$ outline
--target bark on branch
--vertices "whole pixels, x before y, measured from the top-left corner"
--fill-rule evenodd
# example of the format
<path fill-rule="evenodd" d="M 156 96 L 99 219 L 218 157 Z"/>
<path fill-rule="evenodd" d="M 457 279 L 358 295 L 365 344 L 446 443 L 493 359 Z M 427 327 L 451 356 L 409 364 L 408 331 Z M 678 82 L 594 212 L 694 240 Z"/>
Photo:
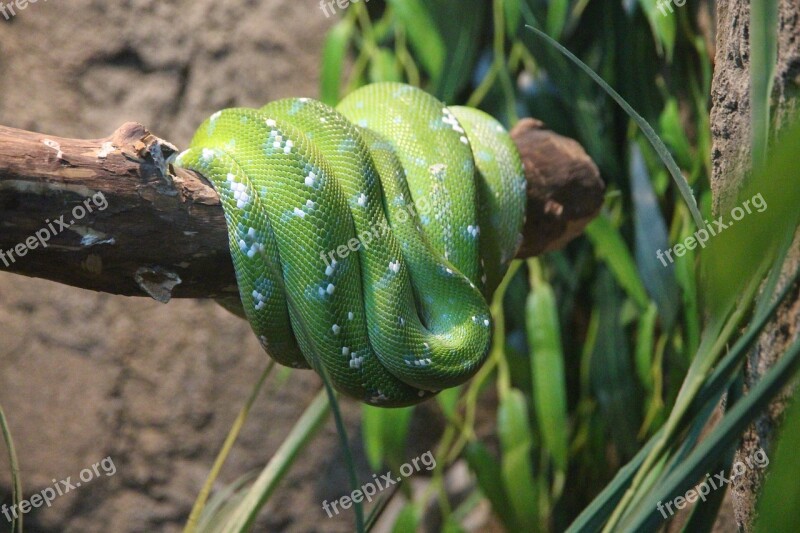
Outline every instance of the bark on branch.
<path fill-rule="evenodd" d="M 166 303 L 171 297 L 216 298 L 237 295 L 235 278 L 228 250 L 226 228 L 218 196 L 208 182 L 198 174 L 173 167 L 165 162 L 178 148 L 154 135 L 138 123 L 125 123 L 108 138 L 91 140 L 67 139 L 0 126 L 0 269 L 92 290 L 132 296 L 149 296 Z M 523 157 L 528 185 L 528 213 L 520 256 L 536 255 L 566 245 L 599 212 L 605 189 L 596 166 L 577 142 L 546 130 L 541 122 L 524 118 L 511 133 Z"/>

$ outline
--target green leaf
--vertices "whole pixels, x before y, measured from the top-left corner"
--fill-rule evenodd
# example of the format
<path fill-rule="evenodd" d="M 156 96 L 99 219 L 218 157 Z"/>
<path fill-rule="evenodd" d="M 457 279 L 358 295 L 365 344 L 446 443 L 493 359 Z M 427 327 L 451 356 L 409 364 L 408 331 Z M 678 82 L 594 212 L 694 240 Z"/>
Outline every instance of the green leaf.
<path fill-rule="evenodd" d="M 402 508 L 396 520 L 392 529 L 392 533 L 413 533 L 417 531 L 417 527 L 419 523 L 419 517 L 416 506 L 410 503 Z"/>
<path fill-rule="evenodd" d="M 540 30 L 531 26 L 526 26 L 532 31 L 562 53 L 586 73 L 610 96 L 614 99 L 640 128 L 663 162 L 668 169 L 686 204 L 690 211 L 695 222 L 698 227 L 702 226 L 703 219 L 689 185 L 669 152 L 667 148 L 647 121 L 640 115 L 612 88 L 596 73 L 592 69 L 559 43 Z"/>
<path fill-rule="evenodd" d="M 548 4 L 546 23 L 547 33 L 555 39 L 560 37 L 566 22 L 569 9 L 569 0 L 550 0 Z"/>
<path fill-rule="evenodd" d="M 230 452 L 233 447 L 254 403 L 260 392 L 266 379 L 270 374 L 275 366 L 275 362 L 270 360 L 251 391 L 250 396 L 240 411 L 229 432 L 218 455 L 194 504 L 185 528 L 185 533 L 192 533 L 200 518 L 205 512 L 206 501 Z"/>
<path fill-rule="evenodd" d="M 757 170 L 740 191 L 737 204 L 725 208 L 731 210 L 720 214 L 722 223 L 728 227 L 722 230 L 714 220 L 707 231 L 709 235 L 707 246 L 701 253 L 702 282 L 707 310 L 712 317 L 725 317 L 746 287 L 757 273 L 772 263 L 779 247 L 790 233 L 794 233 L 800 221 L 800 189 L 797 185 L 800 174 L 797 164 L 797 155 L 800 151 L 800 120 L 786 130 L 770 153 L 769 160 L 764 168 Z M 716 235 L 710 235 L 713 229 Z"/>
<path fill-rule="evenodd" d="M 538 502 L 537 491 L 533 476 L 533 468 L 530 455 L 533 442 L 525 397 L 519 389 L 511 389 L 502 400 L 499 408 L 497 425 L 502 451 L 502 477 L 514 512 L 524 530 L 531 530 L 538 527 Z"/>
<path fill-rule="evenodd" d="M 438 76 L 434 76 L 430 89 L 443 102 L 450 103 L 457 102 L 456 96 L 467 84 L 473 71 L 483 37 L 487 33 L 492 21 L 487 15 L 483 5 L 466 8 L 463 0 L 432 0 L 425 3 L 441 36 L 445 55 L 442 67 L 447 69 Z M 452 14 L 458 12 L 458 17 Z"/>
<path fill-rule="evenodd" d="M 739 338 L 735 344 L 715 369 L 712 375 L 707 379 L 689 407 L 688 412 L 698 412 L 717 405 L 722 395 L 729 387 L 735 377 L 738 366 L 747 350 L 756 339 L 775 311 L 788 295 L 799 276 L 791 280 L 776 299 L 771 297 L 778 276 L 771 276 L 771 283 L 768 282 L 762 301 L 770 302 L 758 307 L 758 312 L 743 336 Z M 627 489 L 641 466 L 662 437 L 666 428 L 662 427 L 650 439 L 628 464 L 618 471 L 614 478 L 580 514 L 569 527 L 568 533 L 574 533 L 599 530 L 609 517 Z"/>
<path fill-rule="evenodd" d="M 210 533 L 221 531 L 230 519 L 245 496 L 257 472 L 250 472 L 239 477 L 233 482 L 218 489 L 209 499 L 207 504 L 203 509 L 202 514 L 196 528 L 192 528 L 188 523 L 183 533 Z"/>
<path fill-rule="evenodd" d="M 367 458 L 371 468 L 376 471 L 382 468 L 385 463 L 394 467 L 404 464 L 405 450 L 409 424 L 414 408 L 412 407 L 393 409 L 386 409 L 362 405 L 362 426 L 363 440 Z"/>
<path fill-rule="evenodd" d="M 504 14 L 508 36 L 509 38 L 513 38 L 516 34 L 521 20 L 521 8 L 520 4 L 521 0 L 506 0 L 503 2 Z"/>
<path fill-rule="evenodd" d="M 339 100 L 343 69 L 349 44 L 353 34 L 353 24 L 349 18 L 345 18 L 332 27 L 326 36 L 322 54 L 322 60 L 320 96 L 321 101 L 331 106 L 335 106 Z"/>
<path fill-rule="evenodd" d="M 668 61 L 671 61 L 676 37 L 676 17 L 675 10 L 680 7 L 671 5 L 671 3 L 660 4 L 658 0 L 639 0 L 640 5 L 645 14 L 656 42 L 659 52 L 666 55 Z M 659 5 L 663 5 L 663 10 L 659 9 Z"/>
<path fill-rule="evenodd" d="M 446 521 L 441 530 L 442 533 L 466 533 L 465 529 L 461 527 L 461 525 L 456 522 L 452 515 L 447 517 Z"/>
<path fill-rule="evenodd" d="M 659 128 L 661 132 L 661 136 L 667 146 L 671 148 L 674 153 L 678 164 L 685 168 L 692 167 L 692 155 L 689 141 L 682 123 L 677 101 L 674 97 L 670 97 L 667 101 L 659 119 Z"/>
<path fill-rule="evenodd" d="M 437 403 L 439 404 L 446 417 L 450 420 L 452 420 L 456 413 L 456 409 L 459 398 L 460 398 L 461 386 L 458 386 L 443 390 L 438 394 L 436 396 Z"/>
<path fill-rule="evenodd" d="M 248 530 L 254 522 L 259 511 L 267 501 L 300 452 L 310 441 L 312 437 L 320 428 L 329 412 L 330 406 L 326 391 L 322 390 L 303 413 L 265 467 L 232 515 L 231 520 L 225 524 L 224 533 L 236 533 Z"/>
<path fill-rule="evenodd" d="M 610 483 L 606 485 L 602 491 L 580 514 L 567 529 L 566 533 L 579 533 L 599 531 L 612 512 L 614 507 L 628 488 L 635 474 L 662 433 L 663 429 L 658 431 L 630 462 L 620 469 Z"/>
<path fill-rule="evenodd" d="M 500 465 L 480 441 L 470 441 L 465 449 L 465 457 L 470 468 L 474 473 L 481 491 L 491 504 L 494 511 L 509 531 L 518 531 L 519 529 L 514 511 L 502 481 L 502 471 Z"/>
<path fill-rule="evenodd" d="M 636 340 L 636 351 L 635 355 L 636 369 L 640 381 L 648 392 L 653 392 L 653 376 L 652 371 L 653 359 L 653 355 L 655 351 L 654 336 L 657 314 L 656 306 L 651 303 L 639 320 L 638 329 Z"/>
<path fill-rule="evenodd" d="M 710 434 L 703 439 L 686 459 L 669 472 L 666 478 L 657 485 L 652 494 L 643 500 L 642 505 L 635 507 L 633 516 L 623 522 L 622 529 L 634 531 L 646 531 L 655 529 L 663 520 L 662 513 L 657 510 L 657 503 L 672 500 L 677 496 L 682 494 L 696 484 L 697 480 L 702 478 L 715 463 L 721 452 L 737 442 L 747 426 L 769 403 L 795 375 L 800 363 L 800 339 L 798 339 L 783 356 L 745 396 L 731 408 Z M 771 531 L 781 531 L 779 528 Z"/>
<path fill-rule="evenodd" d="M 526 306 L 526 326 L 530 348 L 533 395 L 532 403 L 543 442 L 557 469 L 566 473 L 568 459 L 568 425 L 566 388 L 560 328 L 556 300 L 551 286 L 544 280 L 535 280 L 533 291 L 529 294 Z"/>
<path fill-rule="evenodd" d="M 1 405 L 0 407 L 0 432 L 2 432 L 4 442 L 7 450 L 11 476 L 12 496 L 13 502 L 18 508 L 23 495 L 21 481 L 20 470 L 16 452 L 8 422 Z M 11 520 L 11 532 L 16 531 L 23 532 L 23 514 L 19 514 L 18 520 L 15 518 Z"/>
<path fill-rule="evenodd" d="M 391 50 L 384 48 L 380 48 L 377 53 L 372 59 L 370 63 L 370 69 L 369 74 L 371 82 L 403 82 L 400 66 L 394 54 Z"/>
<path fill-rule="evenodd" d="M 777 56 L 778 16 L 778 0 L 761 0 L 753 3 L 750 12 L 750 66 L 751 88 L 752 157 L 754 167 L 761 167 L 766 160 L 768 143 L 770 135 L 770 106 Z"/>
<path fill-rule="evenodd" d="M 701 322 L 699 297 L 697 287 L 696 250 L 687 249 L 685 257 L 675 263 L 675 278 L 680 288 L 683 304 L 683 313 L 686 335 L 686 349 L 683 353 L 695 354 L 699 346 Z M 682 209 L 684 221 L 682 221 L 683 229 L 680 234 L 681 242 L 691 235 L 694 228 L 685 211 Z"/>
<path fill-rule="evenodd" d="M 755 526 L 756 533 L 768 533 L 778 531 L 791 531 L 797 528 L 797 511 L 800 507 L 800 466 L 796 454 L 800 446 L 800 402 L 795 398 L 792 405 L 785 411 L 784 423 L 771 460 L 764 453 L 765 463 L 773 463 L 758 502 L 758 511 Z"/>
<path fill-rule="evenodd" d="M 446 49 L 440 32 L 429 12 L 427 4 L 421 0 L 387 0 L 395 11 L 397 17 L 405 27 L 411 45 L 423 66 L 434 80 L 438 80 L 443 73 L 444 61 L 446 54 Z"/>
<path fill-rule="evenodd" d="M 673 273 L 674 266 L 665 259 L 660 259 L 658 253 L 671 247 L 668 238 L 667 228 L 661 213 L 639 146 L 635 143 L 630 143 L 630 171 L 631 193 L 634 207 L 635 253 L 637 268 L 646 290 L 658 306 L 665 330 L 671 330 L 680 306 L 678 287 Z"/>
<path fill-rule="evenodd" d="M 635 376 L 625 332 L 621 325 L 621 297 L 612 277 L 607 270 L 601 269 L 595 283 L 595 293 L 594 298 L 599 316 L 599 334 L 591 361 L 590 377 L 593 390 L 614 444 L 624 459 L 635 454 L 637 429 L 641 424 L 641 410 L 632 408 L 638 401 Z"/>
<path fill-rule="evenodd" d="M 696 505 L 692 511 L 691 516 L 684 526 L 684 531 L 695 533 L 713 533 L 715 529 L 723 503 L 726 499 L 727 492 L 723 490 L 718 490 L 712 492 L 701 505 Z M 717 466 L 713 467 L 712 470 L 718 472 L 732 463 L 733 450 L 720 459 L 725 460 L 725 463 L 717 462 Z"/>
<path fill-rule="evenodd" d="M 639 275 L 631 254 L 618 230 L 614 227 L 606 214 L 602 214 L 587 226 L 585 231 L 587 236 L 594 246 L 596 256 L 607 264 L 619 284 L 641 309 L 646 309 L 649 303 L 649 298 Z"/>

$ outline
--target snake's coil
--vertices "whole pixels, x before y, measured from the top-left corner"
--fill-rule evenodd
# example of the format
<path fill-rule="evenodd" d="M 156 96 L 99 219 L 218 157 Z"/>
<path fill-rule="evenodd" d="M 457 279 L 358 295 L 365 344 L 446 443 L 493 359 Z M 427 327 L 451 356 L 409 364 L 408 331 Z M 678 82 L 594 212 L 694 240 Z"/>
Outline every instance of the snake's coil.
<path fill-rule="evenodd" d="M 348 96 L 336 109 L 310 99 L 283 99 L 259 109 L 230 108 L 216 113 L 199 127 L 189 149 L 176 158 L 176 165 L 198 171 L 212 181 L 222 200 L 242 306 L 247 319 L 269 355 L 282 364 L 325 372 L 337 390 L 373 405 L 396 406 L 413 404 L 470 378 L 485 360 L 491 341 L 491 319 L 487 300 L 495 290 L 518 246 L 525 207 L 525 182 L 520 158 L 508 134 L 498 122 L 483 112 L 463 107 L 449 107 L 419 89 L 393 82 L 365 86 Z"/>

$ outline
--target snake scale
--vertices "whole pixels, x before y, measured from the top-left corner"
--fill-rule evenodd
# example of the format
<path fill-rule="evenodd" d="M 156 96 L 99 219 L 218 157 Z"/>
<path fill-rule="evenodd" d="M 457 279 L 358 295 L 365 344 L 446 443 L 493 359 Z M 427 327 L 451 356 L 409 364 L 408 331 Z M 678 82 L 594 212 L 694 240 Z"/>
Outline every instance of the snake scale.
<path fill-rule="evenodd" d="M 177 157 L 175 165 L 197 171 L 210 180 L 220 196 L 228 229 L 230 248 L 245 315 L 268 354 L 280 364 L 325 372 L 335 390 L 370 404 L 389 407 L 414 404 L 468 380 L 485 361 L 491 342 L 491 316 L 487 302 L 499 283 L 520 242 L 526 202 L 525 180 L 519 154 L 507 131 L 487 113 L 467 107 L 449 107 L 420 89 L 394 82 L 366 85 L 347 96 L 335 109 L 310 98 L 276 100 L 260 109 L 234 108 L 216 112 L 199 127 L 188 149 Z"/>

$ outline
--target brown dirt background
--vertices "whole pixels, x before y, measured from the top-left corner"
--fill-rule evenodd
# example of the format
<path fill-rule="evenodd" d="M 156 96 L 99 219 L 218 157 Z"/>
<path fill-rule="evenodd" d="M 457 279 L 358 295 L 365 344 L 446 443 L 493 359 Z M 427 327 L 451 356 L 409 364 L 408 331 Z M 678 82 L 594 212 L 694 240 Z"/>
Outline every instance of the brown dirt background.
<path fill-rule="evenodd" d="M 0 272 L 0 402 L 8 416 L 19 456 L 26 498 L 67 475 L 74 481 L 82 469 L 111 455 L 118 472 L 112 477 L 101 477 L 25 517 L 28 532 L 108 532 L 179 531 L 234 418 L 267 360 L 247 325 L 209 301 L 173 301 L 166 306 L 145 298 L 129 298 L 91 292 Z M 46 2 L 39 0 L 7 22 L 0 17 L 0 124 L 63 136 L 90 138 L 105 137 L 126 120 L 140 121 L 161 137 L 185 147 L 195 127 L 215 110 L 233 105 L 257 106 L 284 96 L 317 96 L 320 52 L 325 33 L 334 20 L 325 18 L 314 0 L 157 1 L 153 0 Z M 333 423 L 329 420 L 322 432 L 304 452 L 267 506 L 257 531 L 350 531 L 352 516 L 328 519 L 321 508 L 322 499 L 334 499 L 349 491 Z M 320 385 L 311 372 L 292 372 L 285 382 L 273 378 L 257 403 L 219 482 L 227 483 L 267 462 Z M 358 407 L 348 402 L 344 407 L 354 445 L 359 448 Z M 0 503 L 10 502 L 10 478 L 7 461 L 0 459 Z M 0 517 L 0 532 L 8 529 Z"/>

